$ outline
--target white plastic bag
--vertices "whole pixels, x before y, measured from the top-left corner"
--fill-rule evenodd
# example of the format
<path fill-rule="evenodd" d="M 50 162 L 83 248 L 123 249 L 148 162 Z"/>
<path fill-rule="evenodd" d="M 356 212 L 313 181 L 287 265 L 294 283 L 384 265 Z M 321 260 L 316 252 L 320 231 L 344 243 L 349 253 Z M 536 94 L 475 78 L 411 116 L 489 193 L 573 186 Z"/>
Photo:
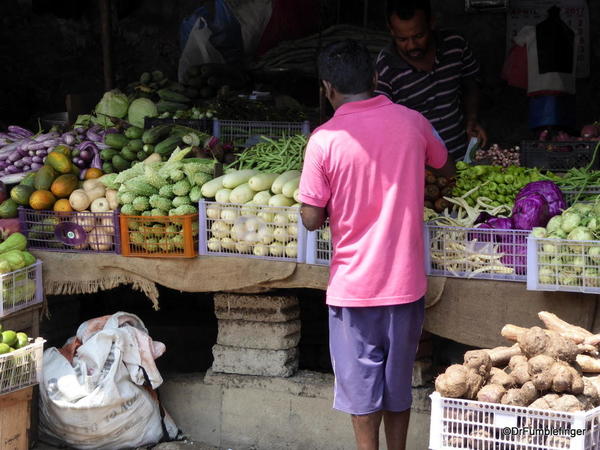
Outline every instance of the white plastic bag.
<path fill-rule="evenodd" d="M 207 23 L 203 17 L 199 17 L 189 35 L 179 60 L 178 73 L 179 82 L 183 83 L 187 82 L 187 72 L 192 67 L 208 63 L 225 63 L 224 59 L 220 52 L 211 44 L 210 39 L 212 33 Z"/>
<path fill-rule="evenodd" d="M 112 316 L 100 318 L 85 322 L 78 330 L 77 335 L 63 349 L 49 348 L 44 353 L 44 368 L 40 389 L 40 432 L 51 440 L 62 442 L 79 449 L 110 449 L 133 448 L 177 437 L 177 427 L 166 413 L 162 418 L 160 406 L 152 389 L 160 385 L 162 380 L 153 360 L 164 352 L 164 345 L 151 340 L 142 322 L 137 316 L 126 313 L 118 313 Z M 70 349 L 76 348 L 71 364 L 68 358 Z M 152 387 L 142 387 L 147 377 Z"/>

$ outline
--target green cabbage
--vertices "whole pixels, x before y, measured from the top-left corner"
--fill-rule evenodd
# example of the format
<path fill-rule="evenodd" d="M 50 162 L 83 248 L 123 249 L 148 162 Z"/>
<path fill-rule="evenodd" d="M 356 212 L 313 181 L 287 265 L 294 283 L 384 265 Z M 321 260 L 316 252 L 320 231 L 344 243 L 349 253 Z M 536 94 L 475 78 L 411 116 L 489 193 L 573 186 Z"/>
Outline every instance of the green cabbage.
<path fill-rule="evenodd" d="M 105 93 L 100 101 L 96 106 L 95 111 L 99 116 L 97 117 L 107 116 L 120 118 L 124 118 L 127 114 L 129 106 L 129 101 L 126 95 L 116 88 L 115 90 L 109 91 Z"/>
<path fill-rule="evenodd" d="M 133 125 L 140 128 L 144 128 L 144 117 L 156 117 L 158 113 L 156 105 L 150 100 L 145 98 L 140 98 L 133 101 L 129 107 L 128 116 L 128 122 Z"/>

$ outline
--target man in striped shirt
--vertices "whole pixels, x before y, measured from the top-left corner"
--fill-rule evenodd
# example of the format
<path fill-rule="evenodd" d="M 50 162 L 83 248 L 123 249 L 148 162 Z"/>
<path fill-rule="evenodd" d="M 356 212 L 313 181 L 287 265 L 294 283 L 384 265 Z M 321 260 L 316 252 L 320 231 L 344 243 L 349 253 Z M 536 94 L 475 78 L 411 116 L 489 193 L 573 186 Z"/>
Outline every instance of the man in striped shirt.
<path fill-rule="evenodd" d="M 467 137 L 477 137 L 483 147 L 488 140 L 486 133 L 478 121 L 479 89 L 479 65 L 464 38 L 455 33 L 443 30 L 436 30 L 431 15 L 429 0 L 388 0 L 388 23 L 393 40 L 389 45 L 380 52 L 376 62 L 378 81 L 375 93 L 385 95 L 395 102 L 420 112 L 429 120 L 443 139 L 451 155 L 456 159 L 464 155 L 467 148 Z"/>

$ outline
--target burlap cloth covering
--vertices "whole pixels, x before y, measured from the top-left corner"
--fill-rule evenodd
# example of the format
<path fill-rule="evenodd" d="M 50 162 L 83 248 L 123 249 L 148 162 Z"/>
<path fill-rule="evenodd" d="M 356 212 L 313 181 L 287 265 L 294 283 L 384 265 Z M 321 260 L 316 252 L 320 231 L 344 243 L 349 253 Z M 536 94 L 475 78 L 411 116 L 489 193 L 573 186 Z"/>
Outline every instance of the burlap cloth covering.
<path fill-rule="evenodd" d="M 261 293 L 272 289 L 299 288 L 326 289 L 328 277 L 328 267 L 245 258 L 203 257 L 191 259 L 162 259 L 128 258 L 117 255 L 101 254 L 83 254 L 35 251 L 36 255 L 43 260 L 44 289 L 47 295 L 89 294 L 127 284 L 149 296 L 155 309 L 159 309 L 157 284 L 176 290 L 187 292 L 218 292 Z M 536 312 L 543 310 L 551 311 L 568 321 L 596 332 L 600 331 L 600 322 L 597 318 L 597 295 L 527 291 L 525 283 L 501 282 L 435 277 L 430 277 L 426 302 L 425 330 L 465 344 L 481 347 L 491 347 L 506 344 L 499 331 L 506 322 L 522 326 L 540 325 Z"/>

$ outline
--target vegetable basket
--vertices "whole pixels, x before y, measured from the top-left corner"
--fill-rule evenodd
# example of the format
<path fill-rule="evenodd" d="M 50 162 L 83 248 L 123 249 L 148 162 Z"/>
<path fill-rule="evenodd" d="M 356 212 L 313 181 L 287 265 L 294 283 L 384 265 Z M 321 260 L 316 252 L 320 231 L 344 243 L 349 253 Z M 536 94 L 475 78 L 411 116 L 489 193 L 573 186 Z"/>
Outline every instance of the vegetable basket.
<path fill-rule="evenodd" d="M 310 135 L 310 125 L 308 121 L 300 122 L 279 122 L 257 121 L 245 121 L 223 120 L 215 119 L 213 123 L 213 135 L 225 144 L 232 144 L 236 147 L 248 147 L 254 145 L 260 141 L 261 136 L 272 138 L 290 137 L 299 134 Z"/>
<path fill-rule="evenodd" d="M 37 384 L 41 380 L 43 361 L 43 346 L 46 341 L 42 338 L 37 338 L 34 340 L 30 339 L 30 343 L 21 348 L 5 354 L 0 354 L 0 394 L 4 394 Z"/>
<path fill-rule="evenodd" d="M 204 255 L 248 257 L 262 259 L 294 262 L 301 263 L 305 261 L 306 230 L 302 225 L 298 208 L 292 207 L 278 207 L 251 205 L 229 204 L 203 201 L 199 203 L 201 236 L 199 242 L 199 254 Z"/>
<path fill-rule="evenodd" d="M 498 449 L 549 450 L 597 450 L 600 446 L 600 407 L 587 411 L 569 413 L 565 412 L 533 409 L 531 408 L 442 397 L 439 393 L 435 392 L 430 396 L 432 400 L 429 449 L 434 450 L 465 449 L 494 450 Z"/>
<path fill-rule="evenodd" d="M 146 117 L 144 120 L 144 128 L 149 129 L 161 125 L 180 125 L 196 130 L 200 131 L 204 133 L 212 133 L 213 129 L 213 119 L 185 119 L 163 118 L 154 118 Z"/>
<path fill-rule="evenodd" d="M 332 250 L 331 233 L 328 219 L 322 227 L 317 230 L 307 233 L 306 256 L 306 264 L 322 265 L 327 266 L 331 264 Z"/>
<path fill-rule="evenodd" d="M 27 236 L 29 248 L 50 251 L 85 253 L 120 253 L 119 211 L 101 212 L 61 212 L 45 210 L 36 210 L 19 207 L 19 219 L 22 233 Z"/>
<path fill-rule="evenodd" d="M 42 302 L 44 297 L 43 293 L 42 274 L 42 261 L 38 259 L 35 263 L 29 266 L 12 272 L 0 275 L 0 286 L 2 290 L 0 296 L 0 318 L 7 316 L 15 312 L 25 308 Z"/>
<path fill-rule="evenodd" d="M 520 156 L 521 162 L 521 166 L 548 170 L 560 172 L 574 168 L 585 167 L 592 163 L 592 159 L 594 155 L 594 150 L 598 142 L 594 141 L 553 142 L 545 141 L 523 141 L 521 144 L 521 151 Z M 600 157 L 596 156 L 590 169 L 600 169 Z"/>
<path fill-rule="evenodd" d="M 530 237 L 528 239 L 528 266 L 527 289 L 543 291 L 563 291 L 600 294 L 600 241 L 580 241 Z"/>
<path fill-rule="evenodd" d="M 197 256 L 198 240 L 198 214 L 192 214 L 176 216 L 131 216 L 120 214 L 122 255 L 130 257 L 173 258 L 192 258 Z"/>
<path fill-rule="evenodd" d="M 567 205 L 572 205 L 576 202 L 593 202 L 597 197 L 600 193 L 600 186 L 586 186 L 585 188 L 579 191 L 571 190 L 562 190 Z"/>
<path fill-rule="evenodd" d="M 530 232 L 522 230 L 468 228 L 444 226 L 427 223 L 425 230 L 426 267 L 427 275 L 464 278 L 485 279 L 504 281 L 527 281 L 527 237 Z"/>

